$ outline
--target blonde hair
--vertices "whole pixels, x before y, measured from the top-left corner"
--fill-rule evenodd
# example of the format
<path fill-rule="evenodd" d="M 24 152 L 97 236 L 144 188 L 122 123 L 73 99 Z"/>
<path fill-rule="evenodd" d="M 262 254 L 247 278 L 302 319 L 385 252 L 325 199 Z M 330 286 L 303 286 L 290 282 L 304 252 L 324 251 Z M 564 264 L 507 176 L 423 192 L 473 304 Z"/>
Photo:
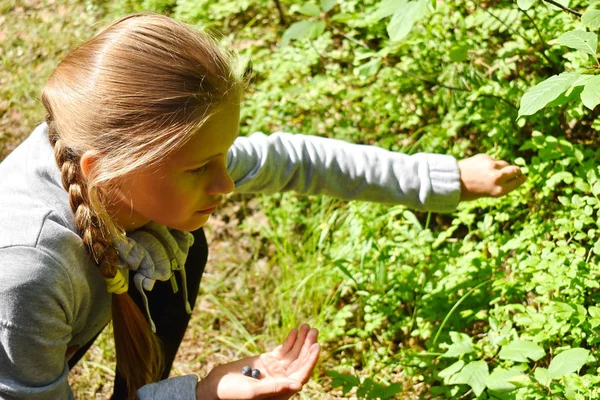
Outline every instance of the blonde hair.
<path fill-rule="evenodd" d="M 159 164 L 167 155 L 183 146 L 221 106 L 231 101 L 238 101 L 245 87 L 245 81 L 235 64 L 236 59 L 231 53 L 225 52 L 211 36 L 165 16 L 150 14 L 134 14 L 114 22 L 93 38 L 71 51 L 57 67 L 42 92 L 42 100 L 47 112 L 49 136 L 62 177 L 63 186 L 68 193 L 78 231 L 103 276 L 108 279 L 115 276 L 119 260 L 117 252 L 111 244 L 115 236 L 124 235 L 124 231 L 111 219 L 106 206 L 110 184 L 138 169 Z M 145 318 L 128 294 L 113 294 L 112 315 L 119 373 L 128 381 L 129 398 L 134 398 L 136 389 L 158 379 L 163 371 L 160 346 L 156 337 L 150 330 Z M 80 168 L 80 156 L 90 149 L 100 156 L 85 177 Z"/>

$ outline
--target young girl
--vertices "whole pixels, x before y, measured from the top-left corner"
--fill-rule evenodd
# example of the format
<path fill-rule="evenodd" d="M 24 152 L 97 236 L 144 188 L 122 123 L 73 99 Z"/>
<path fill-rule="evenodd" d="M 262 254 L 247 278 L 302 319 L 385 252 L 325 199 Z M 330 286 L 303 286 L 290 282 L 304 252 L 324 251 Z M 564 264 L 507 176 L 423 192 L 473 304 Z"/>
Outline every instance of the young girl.
<path fill-rule="evenodd" d="M 341 198 L 395 203 L 442 212 L 454 210 L 459 200 L 504 195 L 524 182 L 519 168 L 481 154 L 459 162 L 447 155 L 421 154 L 406 156 L 377 148 L 310 136 L 279 133 L 237 138 L 240 102 L 246 84 L 233 56 L 226 53 L 209 36 L 164 16 L 143 14 L 124 17 L 73 51 L 56 68 L 41 95 L 48 117 L 0 166 L 0 398 L 65 399 L 74 397 L 67 383 L 68 373 L 112 317 L 117 357 L 114 399 L 286 399 L 303 388 L 318 359 L 317 331 L 305 325 L 291 331 L 284 343 L 268 353 L 217 367 L 200 381 L 195 375 L 167 378 L 195 302 L 207 255 L 207 246 L 202 227 L 229 192 L 268 193 L 291 190 L 307 194 L 326 194 Z M 246 376 L 241 372 L 244 365 L 260 371 L 258 378 Z"/>

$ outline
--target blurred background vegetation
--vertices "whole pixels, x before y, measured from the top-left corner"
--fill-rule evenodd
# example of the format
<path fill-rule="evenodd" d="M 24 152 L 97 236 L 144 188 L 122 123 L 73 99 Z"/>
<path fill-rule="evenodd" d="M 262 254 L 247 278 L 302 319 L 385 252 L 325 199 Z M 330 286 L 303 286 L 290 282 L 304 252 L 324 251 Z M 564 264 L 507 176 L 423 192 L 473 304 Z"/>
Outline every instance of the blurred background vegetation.
<path fill-rule="evenodd" d="M 596 42 L 587 42 L 594 54 L 571 51 L 557 42 L 558 36 L 570 30 L 595 31 L 577 15 L 597 6 L 583 1 L 502 0 L 449 2 L 422 0 L 324 0 L 318 1 L 270 0 L 115 0 L 1 0 L 0 5 L 0 159 L 6 156 L 45 117 L 38 95 L 50 73 L 67 50 L 87 39 L 108 22 L 130 12 L 151 11 L 166 14 L 216 33 L 253 65 L 254 78 L 243 104 L 241 134 L 279 130 L 332 137 L 409 153 L 424 151 L 448 153 L 460 158 L 482 152 L 520 164 L 529 179 L 521 189 L 502 199 L 487 199 L 461 205 L 453 215 L 414 212 L 400 207 L 285 194 L 256 197 L 233 196 L 210 223 L 211 256 L 194 317 L 173 374 L 207 373 L 213 365 L 270 348 L 301 321 L 320 327 L 324 349 L 313 380 L 299 397 L 306 399 L 357 398 L 401 398 L 598 399 L 599 254 L 598 110 L 586 108 L 577 98 L 581 90 L 570 90 L 533 115 L 517 119 L 521 98 L 526 91 L 551 76 L 571 70 L 597 74 Z M 111 393 L 114 362 L 110 332 L 105 333 L 69 377 L 78 399 L 107 398 Z"/>

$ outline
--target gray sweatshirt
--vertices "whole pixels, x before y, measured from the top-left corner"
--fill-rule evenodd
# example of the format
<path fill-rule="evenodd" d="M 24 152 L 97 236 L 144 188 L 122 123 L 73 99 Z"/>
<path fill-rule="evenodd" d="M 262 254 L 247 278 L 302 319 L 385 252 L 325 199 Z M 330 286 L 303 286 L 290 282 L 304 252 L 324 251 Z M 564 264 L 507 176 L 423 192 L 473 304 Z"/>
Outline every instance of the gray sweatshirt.
<path fill-rule="evenodd" d="M 98 269 L 87 253 L 76 230 L 73 216 L 47 136 L 47 126 L 42 124 L 0 164 L 0 399 L 72 399 L 73 395 L 68 383 L 68 361 L 75 349 L 91 340 L 110 321 L 111 299 Z M 374 147 L 351 144 L 336 140 L 304 135 L 255 133 L 249 137 L 238 137 L 228 154 L 228 169 L 235 183 L 237 193 L 272 193 L 292 190 L 305 194 L 325 194 L 339 198 L 403 204 L 413 208 L 444 212 L 452 211 L 458 203 L 460 194 L 460 180 L 457 162 L 453 157 L 433 154 L 419 154 L 408 156 Z M 145 400 L 195 399 L 196 375 L 172 378 L 145 386 L 138 391 L 138 399 Z"/>

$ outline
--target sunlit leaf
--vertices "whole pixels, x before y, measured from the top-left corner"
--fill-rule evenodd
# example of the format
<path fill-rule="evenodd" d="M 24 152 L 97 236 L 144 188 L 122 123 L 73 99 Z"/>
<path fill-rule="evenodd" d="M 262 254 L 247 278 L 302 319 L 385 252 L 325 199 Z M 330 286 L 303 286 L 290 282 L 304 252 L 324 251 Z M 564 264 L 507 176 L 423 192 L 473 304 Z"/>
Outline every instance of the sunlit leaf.
<path fill-rule="evenodd" d="M 282 39 L 281 46 L 285 46 L 289 44 L 290 40 L 299 40 L 316 37 L 323 33 L 325 27 L 325 22 L 321 21 L 300 21 L 293 24 L 285 31 Z"/>
<path fill-rule="evenodd" d="M 323 12 L 327 12 L 331 10 L 337 4 L 337 0 L 321 0 L 320 5 L 321 5 L 321 9 Z"/>
<path fill-rule="evenodd" d="M 480 360 L 471 362 L 464 367 L 459 373 L 454 376 L 453 383 L 456 384 L 467 384 L 472 388 L 475 395 L 478 396 L 482 393 L 486 386 L 486 381 L 489 375 L 488 364 L 484 361 Z"/>
<path fill-rule="evenodd" d="M 574 30 L 563 34 L 556 40 L 558 44 L 566 46 L 573 49 L 581 51 L 587 54 L 596 55 L 597 44 L 598 42 L 597 35 L 593 33 L 580 30 Z"/>
<path fill-rule="evenodd" d="M 316 5 L 311 3 L 307 3 L 303 5 L 298 9 L 298 12 L 304 15 L 311 16 L 319 16 L 321 11 L 321 9 Z"/>
<path fill-rule="evenodd" d="M 600 11 L 598 7 L 600 3 L 595 3 L 590 5 L 582 15 L 581 20 L 582 23 L 591 30 L 597 30 L 600 26 Z"/>
<path fill-rule="evenodd" d="M 467 59 L 469 46 L 465 45 L 461 45 L 463 46 L 456 46 L 452 47 L 449 53 L 450 59 L 455 62 L 461 62 Z"/>
<path fill-rule="evenodd" d="M 501 359 L 510 360 L 518 362 L 526 362 L 530 359 L 536 361 L 545 356 L 545 352 L 543 348 L 535 343 L 524 340 L 514 340 L 507 345 L 502 347 L 499 356 Z"/>
<path fill-rule="evenodd" d="M 393 15 L 401 8 L 406 8 L 406 4 L 408 3 L 408 0 L 384 0 L 379 3 L 377 7 L 370 17 L 375 20 L 379 20 Z"/>
<path fill-rule="evenodd" d="M 426 14 L 427 8 L 427 0 L 416 0 L 408 3 L 403 7 L 397 10 L 387 26 L 387 31 L 391 40 L 396 41 L 400 41 L 406 37 L 411 30 L 414 24 Z"/>
<path fill-rule="evenodd" d="M 548 371 L 547 369 L 542 367 L 539 367 L 534 370 L 534 378 L 543 385 L 546 386 L 550 385 L 551 380 L 548 375 Z"/>
<path fill-rule="evenodd" d="M 528 10 L 537 0 L 517 0 L 517 3 L 520 9 L 524 10 Z"/>
<path fill-rule="evenodd" d="M 581 348 L 573 348 L 563 352 L 554 357 L 551 362 L 548 369 L 548 376 L 551 380 L 565 376 L 578 371 L 586 362 L 589 354 L 589 350 Z"/>
<path fill-rule="evenodd" d="M 577 81 L 580 75 L 576 73 L 561 73 L 563 74 L 553 76 L 530 89 L 522 96 L 518 116 L 531 115 L 538 111 L 557 98 L 563 93 L 570 88 L 573 83 Z"/>
<path fill-rule="evenodd" d="M 592 110 L 600 103 L 600 76 L 595 76 L 587 81 L 582 92 L 580 96 L 583 103 L 586 107 Z"/>
<path fill-rule="evenodd" d="M 486 384 L 487 388 L 494 391 L 503 392 L 515 390 L 517 386 L 510 382 L 510 379 L 523 374 L 523 372 L 516 369 L 512 369 L 508 370 L 498 367 L 496 367 L 486 379 Z"/>

